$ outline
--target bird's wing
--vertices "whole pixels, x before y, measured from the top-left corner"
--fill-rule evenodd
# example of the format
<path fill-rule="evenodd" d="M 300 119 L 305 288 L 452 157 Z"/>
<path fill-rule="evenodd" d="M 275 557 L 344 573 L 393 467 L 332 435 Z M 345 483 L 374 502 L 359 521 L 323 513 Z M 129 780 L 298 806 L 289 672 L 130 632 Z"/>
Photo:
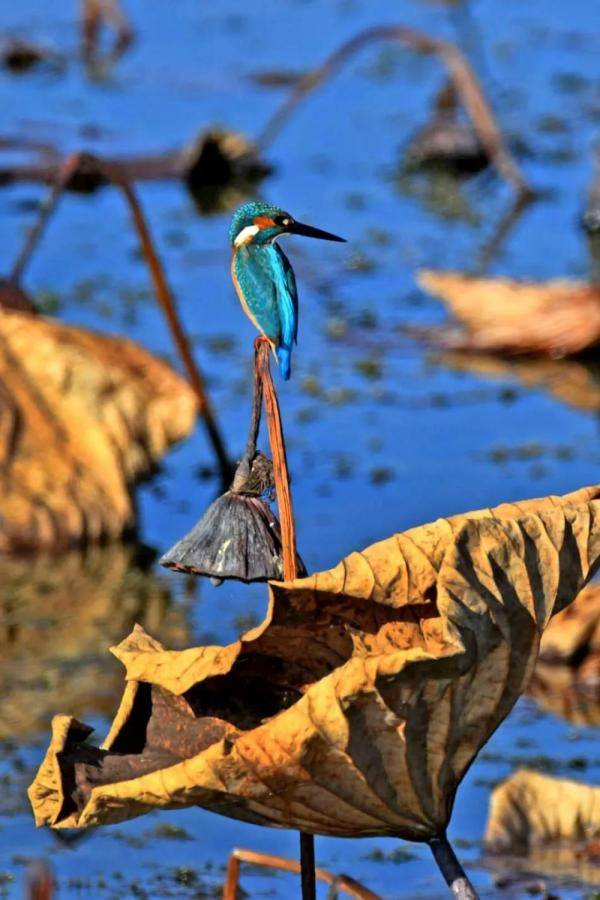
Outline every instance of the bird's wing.
<path fill-rule="evenodd" d="M 232 275 L 237 294 L 246 313 L 258 330 L 266 336 L 273 345 L 279 344 L 281 337 L 281 326 L 277 300 L 278 296 L 276 285 L 271 272 L 271 268 L 263 254 L 243 255 L 248 253 L 242 248 L 234 254 L 232 265 Z"/>
<path fill-rule="evenodd" d="M 273 245 L 273 249 L 277 254 L 280 265 L 277 266 L 276 288 L 279 301 L 281 323 L 282 343 L 287 346 L 291 347 L 293 342 L 297 342 L 298 322 L 298 294 L 295 276 L 291 264 L 283 251 L 277 245 Z"/>

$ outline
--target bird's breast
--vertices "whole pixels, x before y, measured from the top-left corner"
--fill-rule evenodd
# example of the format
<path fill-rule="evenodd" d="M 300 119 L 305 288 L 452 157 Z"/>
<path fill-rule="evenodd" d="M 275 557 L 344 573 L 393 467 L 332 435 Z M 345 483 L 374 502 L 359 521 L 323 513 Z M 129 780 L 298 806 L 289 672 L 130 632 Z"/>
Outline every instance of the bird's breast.
<path fill-rule="evenodd" d="M 233 281 L 239 299 L 244 310 L 257 329 L 275 343 L 279 341 L 280 327 L 275 277 L 267 254 L 260 248 L 253 250 L 243 246 L 233 252 L 231 272 Z"/>

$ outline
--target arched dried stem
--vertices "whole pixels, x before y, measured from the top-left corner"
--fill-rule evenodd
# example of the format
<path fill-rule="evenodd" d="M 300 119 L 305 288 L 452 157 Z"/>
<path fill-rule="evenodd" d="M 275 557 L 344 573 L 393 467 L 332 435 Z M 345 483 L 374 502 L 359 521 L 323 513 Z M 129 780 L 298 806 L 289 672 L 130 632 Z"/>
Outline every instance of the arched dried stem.
<path fill-rule="evenodd" d="M 238 893 L 240 862 L 258 867 L 264 867 L 301 875 L 301 866 L 297 861 L 271 854 L 263 853 L 242 849 L 234 849 L 230 855 L 228 862 L 222 900 L 237 900 Z M 380 900 L 379 896 L 345 874 L 336 875 L 318 866 L 315 870 L 317 879 L 330 887 L 332 892 L 339 891 L 357 900 Z"/>
<path fill-rule="evenodd" d="M 108 179 L 121 190 L 129 206 L 132 216 L 152 278 L 156 294 L 189 379 L 198 400 L 199 408 L 212 446 L 219 463 L 223 480 L 227 480 L 233 471 L 205 386 L 203 377 L 193 355 L 187 336 L 178 314 L 174 298 L 166 279 L 163 268 L 157 254 L 142 210 L 132 187 L 115 164 L 105 164 L 103 169 Z"/>
<path fill-rule="evenodd" d="M 45 229 L 48 222 L 55 210 L 58 202 L 77 169 L 80 163 L 80 154 L 74 153 L 65 158 L 60 166 L 55 180 L 47 196 L 41 205 L 38 217 L 32 228 L 28 230 L 25 240 L 9 275 L 9 281 L 15 284 L 19 284 L 25 269 Z"/>
<path fill-rule="evenodd" d="M 64 191 L 83 164 L 93 163 L 92 168 L 121 191 L 129 207 L 151 277 L 157 299 L 165 316 L 171 334 L 185 369 L 189 381 L 196 395 L 200 412 L 219 465 L 223 481 L 227 482 L 233 471 L 218 424 L 207 393 L 203 377 L 194 357 L 163 268 L 155 248 L 142 208 L 130 183 L 117 164 L 78 153 L 68 157 L 61 166 L 56 179 L 34 225 L 29 231 L 9 277 L 9 284 L 18 284 Z"/>
<path fill-rule="evenodd" d="M 474 256 L 473 274 L 482 275 L 486 272 L 497 257 L 505 241 L 525 210 L 529 206 L 533 199 L 531 195 L 518 195 L 510 203 L 494 228 L 491 234 L 483 243 Z"/>
<path fill-rule="evenodd" d="M 97 60 L 100 31 L 103 22 L 113 29 L 115 33 L 115 40 L 109 55 L 109 61 L 116 61 L 123 53 L 132 41 L 134 36 L 133 28 L 130 22 L 121 9 L 119 0 L 82 0 L 81 33 L 82 56 L 88 64 Z"/>
<path fill-rule="evenodd" d="M 534 193 L 505 144 L 502 134 L 475 74 L 461 51 L 451 42 L 432 37 L 421 31 L 401 25 L 385 25 L 366 29 L 340 46 L 320 65 L 306 73 L 270 119 L 258 138 L 259 145 L 263 147 L 271 143 L 285 122 L 303 99 L 318 86 L 326 82 L 349 59 L 366 45 L 383 40 L 397 41 L 418 52 L 437 56 L 445 66 L 459 98 L 491 160 L 501 176 L 522 196 L 533 196 Z"/>

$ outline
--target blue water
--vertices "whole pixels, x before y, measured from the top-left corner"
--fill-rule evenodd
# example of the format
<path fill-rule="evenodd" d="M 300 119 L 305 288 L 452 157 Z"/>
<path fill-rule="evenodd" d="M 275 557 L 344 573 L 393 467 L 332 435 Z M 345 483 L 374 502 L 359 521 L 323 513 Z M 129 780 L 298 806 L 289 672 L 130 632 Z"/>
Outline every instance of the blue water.
<path fill-rule="evenodd" d="M 512 199 L 510 190 L 487 171 L 459 188 L 464 208 L 458 217 L 422 201 L 430 189 L 423 178 L 399 185 L 398 170 L 406 142 L 423 122 L 442 77 L 438 62 L 387 44 L 367 48 L 303 105 L 265 154 L 276 170 L 262 185 L 262 194 L 299 218 L 348 237 L 347 246 L 289 239 L 286 244 L 301 290 L 300 334 L 291 383 L 280 384 L 300 548 L 308 569 L 328 568 L 353 549 L 435 517 L 518 498 L 564 492 L 600 479 L 597 415 L 561 403 L 541 388 L 529 390 L 508 374 L 491 380 L 447 367 L 402 333 L 402 325 L 442 322 L 443 307 L 417 290 L 413 271 L 422 266 L 469 270 Z M 507 133 L 519 136 L 528 151 L 521 165 L 545 197 L 525 211 L 490 264 L 489 273 L 545 279 L 556 276 L 589 277 L 593 263 L 577 221 L 592 170 L 591 151 L 600 120 L 599 30 L 587 0 L 522 4 L 513 0 L 483 0 L 467 5 L 371 0 L 263 0 L 259 3 L 126 0 L 126 8 L 138 31 L 134 47 L 104 78 L 89 78 L 76 56 L 75 5 L 25 0 L 0 9 L 0 29 L 42 40 L 68 57 L 62 74 L 40 69 L 18 77 L 0 72 L 1 133 L 48 139 L 65 152 L 83 148 L 113 155 L 177 148 L 215 122 L 256 136 L 285 91 L 258 87 L 250 75 L 265 69 L 301 69 L 320 62 L 336 45 L 368 25 L 399 20 L 455 40 L 469 51 Z M 49 854 L 63 897 L 198 896 L 198 883 L 176 867 L 193 868 L 210 884 L 218 883 L 230 847 L 242 846 L 296 856 L 297 835 L 238 824 L 195 809 L 156 815 L 94 833 L 68 848 L 46 831 L 35 832 L 19 779 L 5 812 L 0 805 L 0 896 L 21 897 L 24 858 Z M 246 437 L 253 331 L 239 307 L 229 280 L 228 212 L 201 217 L 187 191 L 176 182 L 140 185 L 139 192 L 233 454 L 241 451 Z M 175 361 L 173 349 L 154 301 L 122 200 L 113 190 L 65 198 L 25 279 L 33 295 L 59 297 L 61 320 L 128 336 Z M 524 700 L 488 744 L 490 759 L 479 758 L 459 791 L 450 835 L 470 844 L 459 852 L 467 863 L 478 861 L 491 782 L 510 773 L 514 755 L 550 754 L 565 775 L 574 752 L 588 764 L 576 777 L 598 781 L 597 730 L 579 730 L 537 709 Z M 162 552 L 191 527 L 213 497 L 218 485 L 198 474 L 212 459 L 200 424 L 193 436 L 170 453 L 157 477 L 139 490 L 141 540 Z M 425 848 L 406 845 L 413 857 L 401 862 L 371 860 L 373 848 L 389 853 L 398 842 L 317 840 L 318 863 L 355 876 L 386 898 L 443 897 L 445 890 Z M 197 584 L 191 598 L 182 577 L 160 575 L 185 626 L 185 643 L 235 640 L 241 617 L 263 618 L 267 591 L 259 586 Z M 0 190 L 0 238 L 7 270 L 43 190 L 32 184 Z M 11 778 L 23 768 L 23 786 L 44 752 L 47 728 L 15 736 L 6 750 Z M 242 883 L 251 896 L 294 897 L 298 884 L 292 876 L 247 872 Z M 75 680 L 81 665 L 107 666 L 115 708 L 120 684 L 101 642 L 70 662 Z M 77 715 L 105 730 L 111 704 L 83 700 Z M 476 865 L 471 874 L 485 896 L 518 896 L 496 890 L 489 870 Z M 165 822 L 184 828 L 193 841 L 153 836 L 152 829 Z M 562 897 L 587 897 L 590 887 L 561 887 Z M 493 460 L 498 446 L 511 450 L 502 466 Z M 560 118 L 560 129 L 548 130 L 547 117 Z M 534 458 L 518 449 L 539 444 Z M 69 713 L 57 695 L 54 711 Z"/>

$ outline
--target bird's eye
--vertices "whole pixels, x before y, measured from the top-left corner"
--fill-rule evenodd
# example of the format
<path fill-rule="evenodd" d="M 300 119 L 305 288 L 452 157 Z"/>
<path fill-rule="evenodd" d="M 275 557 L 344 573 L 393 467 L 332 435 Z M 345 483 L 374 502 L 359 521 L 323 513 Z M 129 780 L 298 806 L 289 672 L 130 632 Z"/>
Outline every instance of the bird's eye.
<path fill-rule="evenodd" d="M 292 222 L 291 218 L 287 216 L 278 216 L 274 218 L 275 225 L 283 227 L 288 227 Z"/>

